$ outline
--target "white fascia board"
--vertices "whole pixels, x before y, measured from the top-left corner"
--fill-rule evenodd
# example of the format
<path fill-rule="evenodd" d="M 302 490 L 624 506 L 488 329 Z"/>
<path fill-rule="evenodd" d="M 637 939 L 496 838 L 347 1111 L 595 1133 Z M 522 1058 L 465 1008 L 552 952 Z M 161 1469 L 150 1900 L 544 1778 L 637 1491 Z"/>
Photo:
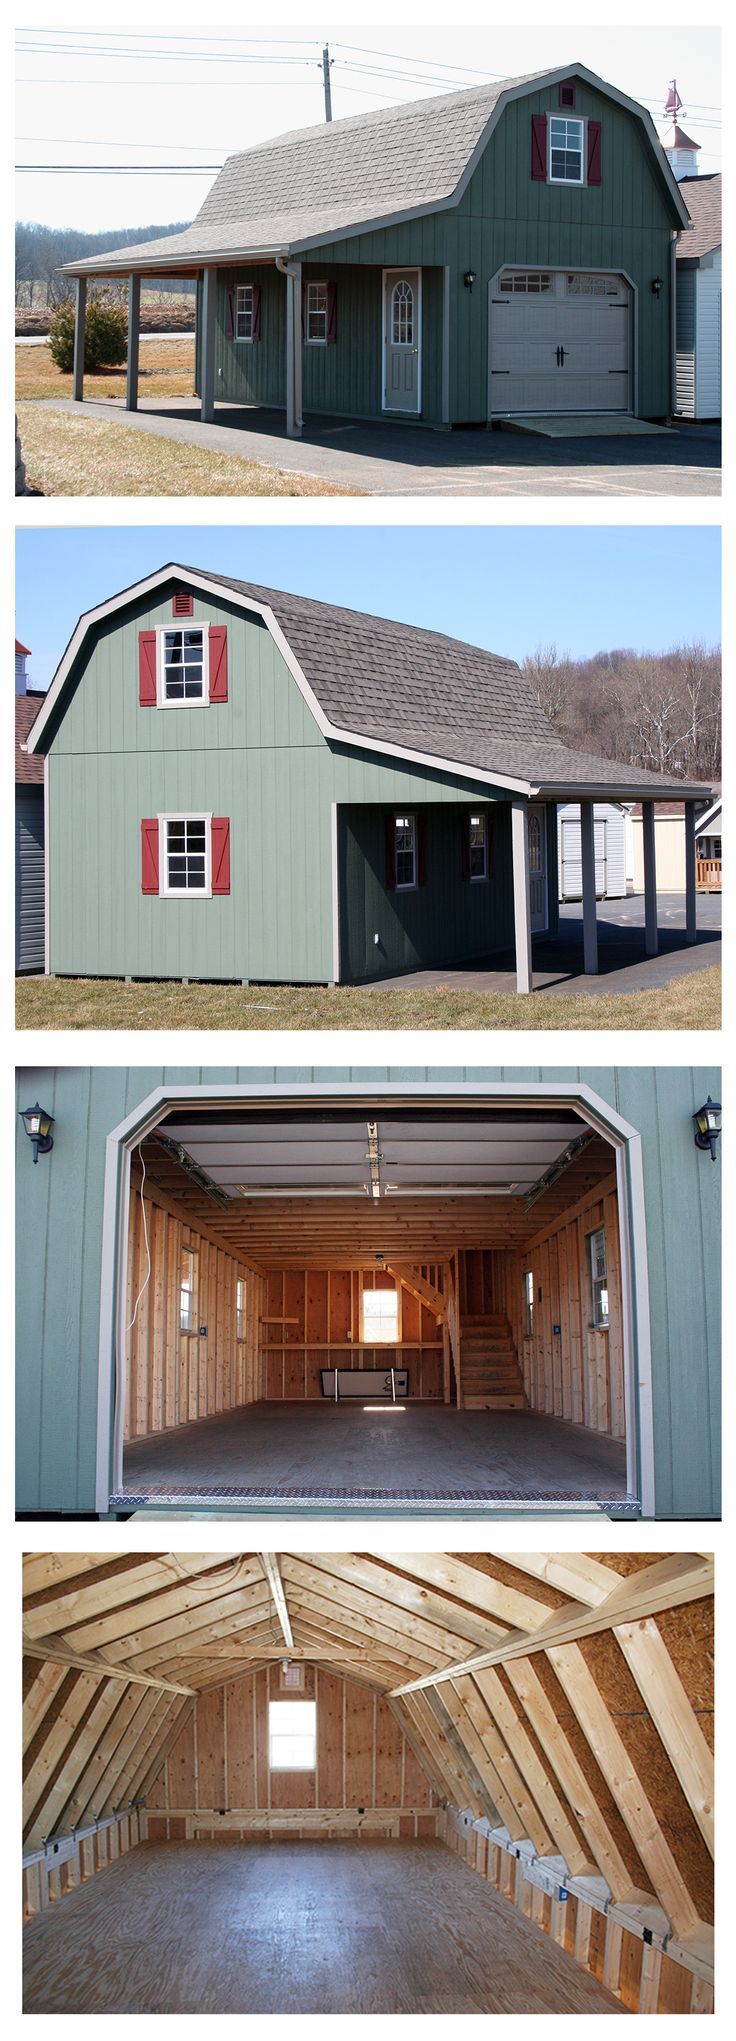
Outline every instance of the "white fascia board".
<path fill-rule="evenodd" d="M 326 716 L 271 608 L 211 577 L 198 574 L 175 563 L 168 563 L 165 567 L 127 588 L 81 617 L 70 640 L 29 738 L 29 749 L 36 751 L 45 728 L 62 694 L 74 662 L 81 650 L 88 632 L 100 621 L 115 614 L 134 600 L 152 593 L 175 576 L 193 588 L 219 597 L 262 619 L 281 653 L 322 735 L 330 742 L 348 744 L 381 755 L 425 766 L 439 772 L 450 771 L 474 783 L 478 782 L 527 796 L 532 791 L 528 782 L 386 741 L 378 740 L 333 724 Z"/>
<path fill-rule="evenodd" d="M 598 801 L 617 802 L 665 801 L 699 799 L 707 797 L 711 790 L 708 786 L 668 782 L 663 787 L 642 785 L 635 787 L 623 780 L 605 785 L 593 782 L 587 783 L 544 782 L 530 789 L 531 799 L 539 799 L 557 803 L 593 799 Z"/>

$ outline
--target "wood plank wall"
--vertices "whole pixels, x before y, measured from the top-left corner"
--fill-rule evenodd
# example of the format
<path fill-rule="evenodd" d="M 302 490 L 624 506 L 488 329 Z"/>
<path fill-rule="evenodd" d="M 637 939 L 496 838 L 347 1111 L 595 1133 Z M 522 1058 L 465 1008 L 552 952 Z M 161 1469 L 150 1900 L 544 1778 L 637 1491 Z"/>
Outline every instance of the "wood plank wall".
<path fill-rule="evenodd" d="M 394 1289 L 393 1279 L 380 1269 L 331 1271 L 311 1269 L 305 1272 L 289 1270 L 268 1275 L 262 1345 L 262 1394 L 269 1400 L 312 1400 L 321 1398 L 321 1368 L 402 1367 L 409 1369 L 409 1391 L 412 1399 L 443 1400 L 443 1355 L 441 1330 L 431 1312 L 402 1287 L 401 1296 L 401 1345 L 372 1347 L 361 1345 L 361 1289 L 367 1287 Z M 423 1264 L 423 1274 L 435 1288 L 442 1288 L 442 1265 Z"/>
<path fill-rule="evenodd" d="M 234 1836 L 380 1834 L 399 1837 L 436 1836 L 436 1797 L 385 1698 L 361 1683 L 307 1664 L 301 1696 L 282 1691 L 279 1663 L 200 1695 L 147 1798 L 149 1841 L 229 1834 Z M 268 1699 L 315 1698 L 317 1705 L 317 1761 L 314 1773 L 270 1773 L 268 1761 Z"/>
<path fill-rule="evenodd" d="M 125 1439 L 145 1436 L 219 1412 L 241 1407 L 259 1396 L 259 1337 L 263 1279 L 242 1265 L 234 1256 L 183 1220 L 174 1207 L 168 1207 L 156 1187 L 140 1196 L 140 1177 L 133 1178 L 128 1260 L 126 1323 L 136 1320 L 127 1338 Z M 196 1326 L 207 1325 L 207 1335 L 180 1331 L 180 1282 L 182 1249 L 191 1246 L 197 1256 Z M 246 1277 L 246 1338 L 238 1340 L 236 1324 L 236 1284 L 240 1276 Z M 146 1284 L 148 1261 L 146 1228 L 151 1260 L 150 1278 Z"/>
<path fill-rule="evenodd" d="M 496 1845 L 453 1808 L 440 1813 L 438 1828 L 441 1839 L 497 1890 L 603 1983 L 633 2013 L 708 2013 L 713 2011 L 713 1986 L 661 1951 L 623 1928 L 621 1924 L 570 1893 L 565 1900 L 554 1899 L 525 1875 L 524 1860 Z"/>
<path fill-rule="evenodd" d="M 142 1809 L 134 1809 L 110 1825 L 79 1841 L 72 1855 L 62 1864 L 43 1861 L 29 1866 L 23 1870 L 22 1900 L 23 1921 L 26 1922 L 127 1853 L 146 1838 L 146 1815 Z"/>

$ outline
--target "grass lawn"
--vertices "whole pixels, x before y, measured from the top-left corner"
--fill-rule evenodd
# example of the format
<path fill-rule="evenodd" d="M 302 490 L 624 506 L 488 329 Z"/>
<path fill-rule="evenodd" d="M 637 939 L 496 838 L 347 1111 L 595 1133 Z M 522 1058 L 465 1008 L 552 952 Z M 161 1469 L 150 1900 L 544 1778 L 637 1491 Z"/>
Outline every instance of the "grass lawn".
<path fill-rule="evenodd" d="M 339 989 L 195 984 L 185 986 L 173 981 L 125 984 L 119 981 L 24 978 L 16 980 L 16 1023 L 19 1029 L 101 1029 L 376 1030 L 417 1029 L 548 1030 L 715 1029 L 720 1027 L 720 969 L 711 966 L 684 976 L 655 991 L 632 994 L 566 995 L 537 993 L 530 998 L 452 990 L 449 986 L 420 991 L 344 987 Z"/>
<path fill-rule="evenodd" d="M 194 392 L 194 370 L 195 350 L 194 335 L 187 335 L 172 341 L 163 341 L 157 337 L 142 337 L 140 343 L 140 377 L 141 395 L 158 396 L 191 396 Z M 15 346 L 17 400 L 72 396 L 72 376 L 61 372 L 53 362 L 48 345 L 24 345 L 20 343 Z M 114 369 L 85 375 L 85 395 L 90 398 L 125 397 L 126 369 L 124 364 Z"/>
<path fill-rule="evenodd" d="M 362 493 L 256 462 L 141 432 L 100 418 L 42 408 L 30 401 L 18 404 L 18 418 L 29 489 L 43 496 L 169 496 L 296 497 L 354 496 Z"/>

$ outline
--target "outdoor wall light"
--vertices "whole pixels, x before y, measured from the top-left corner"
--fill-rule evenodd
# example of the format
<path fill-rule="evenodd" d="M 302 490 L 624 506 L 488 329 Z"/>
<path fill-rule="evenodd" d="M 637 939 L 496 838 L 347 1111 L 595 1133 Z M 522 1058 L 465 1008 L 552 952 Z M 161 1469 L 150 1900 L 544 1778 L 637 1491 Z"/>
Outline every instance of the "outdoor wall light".
<path fill-rule="evenodd" d="M 693 1119 L 696 1129 L 694 1139 L 696 1147 L 705 1150 L 709 1149 L 712 1161 L 715 1162 L 718 1139 L 721 1131 L 721 1104 L 714 1102 L 709 1094 L 706 1103 L 693 1114 Z"/>
<path fill-rule="evenodd" d="M 38 1103 L 20 1113 L 26 1132 L 32 1143 L 33 1149 L 33 1164 L 37 1163 L 39 1153 L 44 1154 L 50 1151 L 54 1144 L 50 1130 L 54 1123 L 53 1116 L 46 1112 Z"/>
<path fill-rule="evenodd" d="M 465 272 L 463 280 L 466 288 L 472 290 L 476 277 L 476 272 L 471 269 Z"/>
<path fill-rule="evenodd" d="M 659 297 L 663 288 L 663 280 L 658 276 L 652 280 L 651 289 L 654 296 Z"/>

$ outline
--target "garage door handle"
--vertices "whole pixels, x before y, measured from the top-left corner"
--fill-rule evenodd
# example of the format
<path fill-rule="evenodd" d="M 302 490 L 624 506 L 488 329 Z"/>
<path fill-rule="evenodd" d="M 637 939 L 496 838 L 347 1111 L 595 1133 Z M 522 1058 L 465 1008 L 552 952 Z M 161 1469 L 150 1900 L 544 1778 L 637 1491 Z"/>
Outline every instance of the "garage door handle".
<path fill-rule="evenodd" d="M 556 358 L 558 367 L 564 366 L 566 351 L 563 346 L 558 346 L 556 353 Z"/>

